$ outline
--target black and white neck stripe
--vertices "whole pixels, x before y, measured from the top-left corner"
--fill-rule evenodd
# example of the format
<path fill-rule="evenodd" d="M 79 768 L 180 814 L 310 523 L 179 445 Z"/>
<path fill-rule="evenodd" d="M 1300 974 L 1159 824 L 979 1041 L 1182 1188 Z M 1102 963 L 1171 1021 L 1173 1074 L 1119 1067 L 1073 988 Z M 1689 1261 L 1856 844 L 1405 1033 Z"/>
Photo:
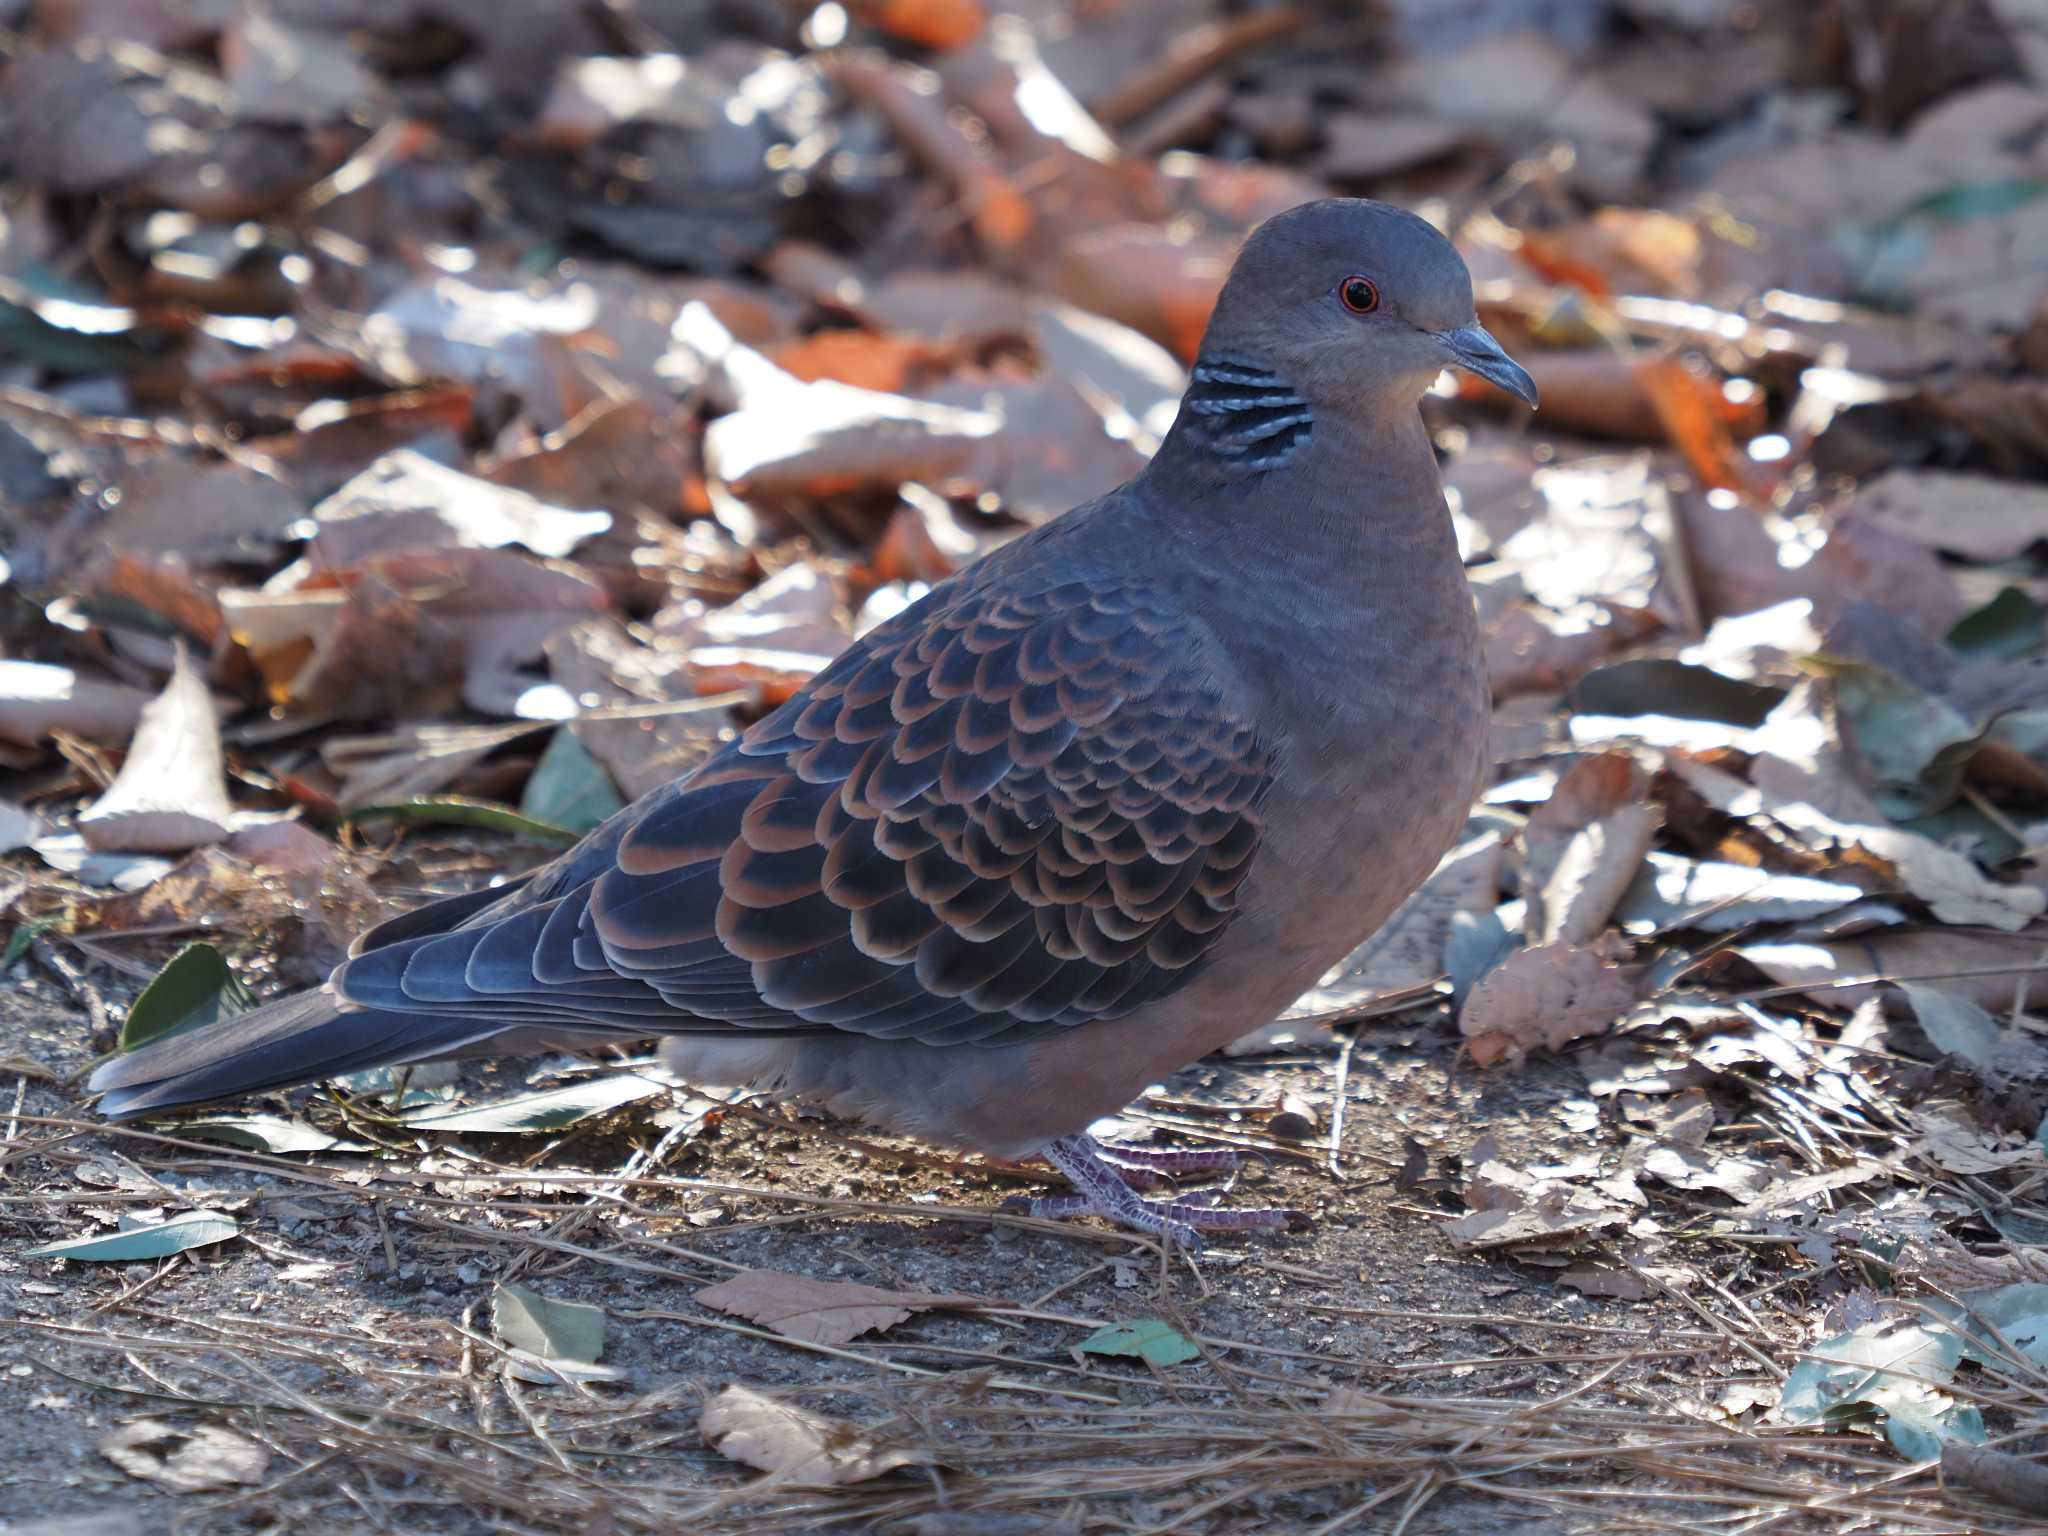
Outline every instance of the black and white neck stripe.
<path fill-rule="evenodd" d="M 1220 458 L 1248 470 L 1263 471 L 1280 467 L 1305 445 L 1313 430 L 1313 417 L 1308 403 L 1283 378 L 1266 368 L 1237 359 L 1204 357 L 1196 362 L 1183 406 L 1190 431 Z"/>

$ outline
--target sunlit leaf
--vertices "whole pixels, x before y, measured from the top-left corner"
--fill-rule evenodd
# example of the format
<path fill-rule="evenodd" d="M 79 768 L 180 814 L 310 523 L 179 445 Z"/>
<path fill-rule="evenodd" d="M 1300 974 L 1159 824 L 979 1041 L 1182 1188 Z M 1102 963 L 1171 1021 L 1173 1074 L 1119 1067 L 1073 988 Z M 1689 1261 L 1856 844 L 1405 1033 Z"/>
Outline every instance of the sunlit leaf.
<path fill-rule="evenodd" d="M 664 1084 L 649 1078 L 625 1074 L 582 1081 L 561 1088 L 472 1107 L 452 1109 L 436 1107 L 403 1115 L 403 1122 L 414 1129 L 455 1133 L 517 1134 L 554 1131 L 666 1091 Z"/>

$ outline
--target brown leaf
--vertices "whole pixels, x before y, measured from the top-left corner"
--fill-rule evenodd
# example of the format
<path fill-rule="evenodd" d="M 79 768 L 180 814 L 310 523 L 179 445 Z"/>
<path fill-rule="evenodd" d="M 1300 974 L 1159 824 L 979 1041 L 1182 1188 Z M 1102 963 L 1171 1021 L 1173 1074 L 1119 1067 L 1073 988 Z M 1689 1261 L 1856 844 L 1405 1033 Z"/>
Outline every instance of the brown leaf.
<path fill-rule="evenodd" d="M 343 571 L 295 569 L 296 585 L 220 593 L 231 631 L 260 668 L 274 702 L 287 708 L 359 718 L 391 713 L 415 717 L 444 707 L 458 696 L 480 713 L 511 716 L 536 681 L 515 668 L 541 659 L 549 637 L 611 607 L 605 589 L 571 565 L 533 560 L 509 549 L 446 548 L 429 551 L 379 554 Z"/>
<path fill-rule="evenodd" d="M 652 628 L 690 668 L 699 692 L 711 693 L 739 686 L 759 686 L 770 700 L 779 702 L 832 660 L 854 638 L 843 622 L 844 599 L 839 580 L 817 565 L 796 561 L 725 608 L 704 611 L 688 604 L 656 614 Z"/>
<path fill-rule="evenodd" d="M 904 1467 L 930 1464 L 936 1459 L 930 1450 L 881 1444 L 847 1422 L 788 1403 L 745 1386 L 729 1384 L 708 1401 L 699 1417 L 699 1430 L 719 1454 L 798 1484 L 839 1486 L 866 1481 Z"/>
<path fill-rule="evenodd" d="M 1526 927 L 1536 945 L 1587 943 L 1600 932 L 1644 862 L 1661 820 L 1661 812 L 1648 801 L 1649 773 L 1631 754 L 1616 751 L 1583 757 L 1558 783 L 1548 800 L 1532 813 L 1520 836 L 1527 864 L 1524 888 L 1536 896 Z"/>
<path fill-rule="evenodd" d="M 1632 1301 L 1645 1299 L 1652 1291 L 1641 1277 L 1630 1271 L 1592 1262 L 1573 1264 L 1558 1276 L 1559 1283 L 1579 1291 L 1584 1295 Z"/>
<path fill-rule="evenodd" d="M 1585 220 L 1550 228 L 1522 230 L 1518 254 L 1547 281 L 1566 283 L 1596 295 L 1650 294 L 1687 299 L 1701 297 L 1701 269 L 1707 237 L 1697 220 L 1655 209 L 1603 206 Z"/>
<path fill-rule="evenodd" d="M 99 851 L 175 852 L 218 841 L 226 835 L 232 815 L 226 792 L 223 759 L 214 702 L 198 672 L 181 650 L 175 672 L 162 693 L 142 708 L 136 732 L 121 770 L 104 794 L 77 819 L 87 845 Z"/>
<path fill-rule="evenodd" d="M 313 569 L 353 567 L 374 555 L 447 549 L 498 549 L 515 545 L 545 557 L 566 557 L 583 541 L 603 533 L 613 525 L 610 513 L 553 506 L 524 492 L 450 469 L 410 449 L 399 449 L 377 460 L 313 508 L 319 528 L 305 555 Z"/>
<path fill-rule="evenodd" d="M 1518 1065 L 1529 1050 L 1541 1046 L 1555 1051 L 1574 1039 L 1605 1031 L 1631 1010 L 1639 999 L 1634 974 L 1611 963 L 1628 951 L 1616 935 L 1590 945 L 1553 944 L 1512 953 L 1476 985 L 1461 1014 L 1460 1028 L 1473 1059 L 1483 1066 L 1504 1060 Z"/>
<path fill-rule="evenodd" d="M 710 755 L 731 725 L 732 696 L 696 697 L 705 675 L 693 673 L 681 652 L 641 645 L 615 620 L 605 619 L 578 626 L 554 637 L 548 644 L 548 663 L 555 687 L 565 692 L 576 714 L 571 725 L 581 743 L 603 764 L 627 798 L 634 798 L 685 774 Z"/>
<path fill-rule="evenodd" d="M 983 441 L 1001 431 L 1002 417 L 989 411 L 957 408 L 823 379 L 806 383 L 734 339 L 704 305 L 690 303 L 675 322 L 676 343 L 684 353 L 722 371 L 739 402 L 736 409 L 712 422 L 703 437 L 705 469 L 743 494 L 764 497 L 825 495 L 916 480 L 939 484 L 969 468 Z"/>
<path fill-rule="evenodd" d="M 758 1323 L 786 1336 L 813 1343 L 842 1344 L 865 1333 L 883 1331 L 917 1312 L 937 1308 L 977 1308 L 988 1304 L 975 1297 L 891 1290 L 849 1282 L 824 1281 L 773 1270 L 749 1270 L 694 1293 L 697 1302 Z"/>
<path fill-rule="evenodd" d="M 1084 234 L 1062 244 L 1049 285 L 1058 296 L 1080 308 L 1112 318 L 1153 339 L 1184 362 L 1192 362 L 1236 248 L 1236 240 L 1212 236 L 1181 237 L 1148 225 L 1128 225 Z"/>

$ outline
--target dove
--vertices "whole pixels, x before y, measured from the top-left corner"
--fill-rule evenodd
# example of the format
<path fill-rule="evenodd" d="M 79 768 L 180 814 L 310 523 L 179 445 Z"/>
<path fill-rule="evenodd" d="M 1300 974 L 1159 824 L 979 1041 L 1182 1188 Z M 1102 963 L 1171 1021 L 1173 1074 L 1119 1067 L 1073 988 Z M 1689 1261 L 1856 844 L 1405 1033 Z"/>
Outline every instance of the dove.
<path fill-rule="evenodd" d="M 1161 1079 L 1274 1017 L 1384 921 L 1433 868 L 1463 825 L 1486 764 L 1489 705 L 1477 624 L 1419 401 L 1446 367 L 1465 369 L 1535 406 L 1535 385 L 1477 321 L 1468 271 L 1450 241 L 1423 219 L 1379 201 L 1332 198 L 1279 213 L 1249 235 L 1218 298 L 1173 427 L 1135 480 L 1001 547 L 858 639 L 796 694 L 686 776 L 647 794 L 530 876 L 425 905 L 365 932 L 323 987 L 115 1057 L 92 1075 L 103 1114 L 123 1119 L 387 1066 L 657 1038 L 666 1067 L 693 1084 L 764 1092 L 936 1145 L 1053 1164 L 1074 1188 L 1029 1204 L 1040 1215 L 1092 1214 L 1193 1244 L 1199 1232 L 1279 1227 L 1295 1215 L 1141 1191 L 1226 1160 L 1211 1152 L 1104 1148 L 1085 1129 Z"/>

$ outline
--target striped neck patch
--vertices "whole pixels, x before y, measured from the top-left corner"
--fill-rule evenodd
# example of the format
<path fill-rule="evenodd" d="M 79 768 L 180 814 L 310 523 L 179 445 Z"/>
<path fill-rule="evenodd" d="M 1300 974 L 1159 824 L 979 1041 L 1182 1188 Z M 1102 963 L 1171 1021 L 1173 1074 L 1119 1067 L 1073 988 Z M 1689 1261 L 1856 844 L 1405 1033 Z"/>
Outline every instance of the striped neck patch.
<path fill-rule="evenodd" d="M 1202 358 L 1196 362 L 1183 406 L 1191 430 L 1216 456 L 1249 470 L 1269 470 L 1283 465 L 1310 437 L 1314 423 L 1308 402 L 1277 374 L 1257 365 L 1229 358 Z"/>

